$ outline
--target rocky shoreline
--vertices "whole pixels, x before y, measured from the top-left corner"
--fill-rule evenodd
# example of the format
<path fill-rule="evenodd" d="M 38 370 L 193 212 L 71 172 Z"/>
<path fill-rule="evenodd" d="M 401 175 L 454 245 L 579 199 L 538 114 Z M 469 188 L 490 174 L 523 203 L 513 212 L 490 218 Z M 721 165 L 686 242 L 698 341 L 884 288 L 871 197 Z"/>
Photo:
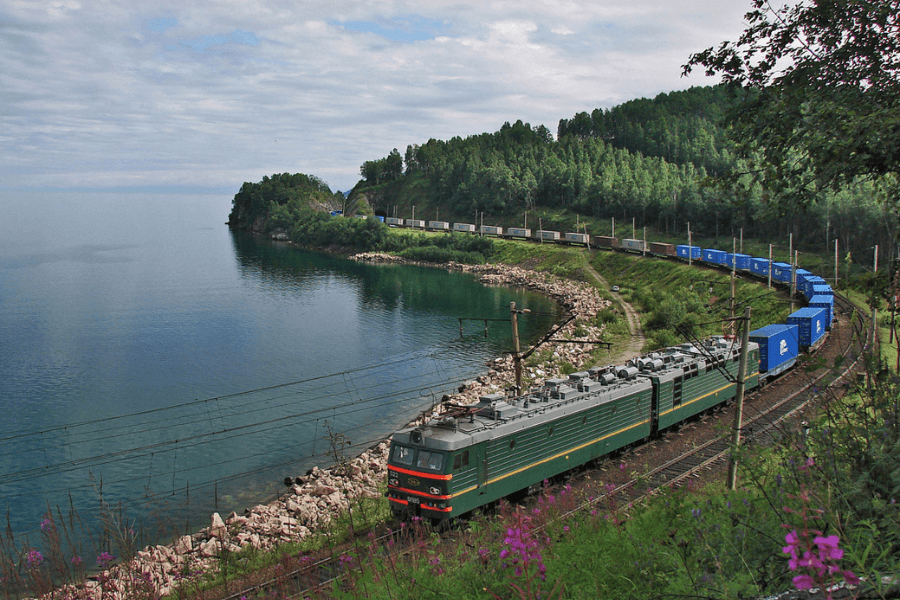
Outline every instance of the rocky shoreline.
<path fill-rule="evenodd" d="M 223 554 L 237 552 L 249 546 L 263 551 L 271 550 L 284 543 L 300 541 L 326 526 L 358 499 L 378 497 L 380 485 L 386 478 L 388 441 L 384 441 L 345 464 L 327 469 L 314 468 L 306 475 L 288 479 L 289 492 L 274 501 L 223 517 L 216 512 L 211 515 L 210 526 L 194 534 L 179 537 L 170 544 L 150 546 L 136 552 L 132 560 L 116 565 L 81 584 L 53 592 L 52 597 L 78 599 L 99 598 L 129 598 L 139 588 L 143 597 L 160 597 L 174 592 L 180 585 L 214 569 Z M 518 267 L 503 265 L 465 265 L 454 263 L 442 266 L 474 274 L 486 285 L 520 286 L 551 296 L 576 318 L 557 333 L 563 339 L 599 340 L 603 330 L 594 323 L 596 313 L 610 306 L 610 302 L 600 297 L 596 289 L 582 283 L 570 281 Z M 459 387 L 459 393 L 442 399 L 458 404 L 475 403 L 482 395 L 508 389 L 515 382 L 512 356 L 504 356 L 489 361 L 485 373 Z M 526 378 L 536 384 L 560 375 L 560 368 L 565 364 L 578 368 L 585 366 L 594 347 L 588 343 L 551 344 L 546 345 L 551 359 L 539 366 L 525 367 Z M 403 259 L 383 253 L 365 253 L 350 257 L 362 262 L 405 263 Z M 420 424 L 438 416 L 439 408 L 423 415 L 411 424 Z"/>

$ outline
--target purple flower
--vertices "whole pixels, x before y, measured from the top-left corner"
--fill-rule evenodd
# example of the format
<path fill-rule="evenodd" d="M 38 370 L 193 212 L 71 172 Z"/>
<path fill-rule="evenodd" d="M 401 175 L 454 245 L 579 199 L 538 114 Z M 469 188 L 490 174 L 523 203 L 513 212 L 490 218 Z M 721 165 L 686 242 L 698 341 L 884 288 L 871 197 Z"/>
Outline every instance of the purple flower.
<path fill-rule="evenodd" d="M 99 567 L 103 569 L 107 569 L 116 558 L 109 553 L 105 551 L 97 556 L 96 562 Z"/>
<path fill-rule="evenodd" d="M 44 558 L 40 552 L 35 549 L 31 549 L 26 555 L 26 561 L 28 569 L 35 569 L 41 566 L 44 562 Z"/>

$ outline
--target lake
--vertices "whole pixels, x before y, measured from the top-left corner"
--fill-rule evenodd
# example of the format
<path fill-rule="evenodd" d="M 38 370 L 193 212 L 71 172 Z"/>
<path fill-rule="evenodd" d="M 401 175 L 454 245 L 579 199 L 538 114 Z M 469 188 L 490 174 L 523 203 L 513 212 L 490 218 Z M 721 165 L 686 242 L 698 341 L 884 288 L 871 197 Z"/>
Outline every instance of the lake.
<path fill-rule="evenodd" d="M 469 275 L 413 266 L 374 266 L 301 250 L 226 228 L 231 198 L 212 195 L 175 195 L 0 192 L 0 411 L 0 508 L 6 509 L 17 540 L 38 544 L 41 522 L 48 508 L 58 515 L 79 514 L 84 524 L 77 534 L 87 541 L 99 526 L 98 509 L 102 504 L 119 529 L 143 545 L 206 522 L 209 512 L 242 510 L 282 491 L 282 479 L 331 462 L 335 440 L 349 440 L 346 455 L 358 454 L 485 369 L 484 362 L 511 350 L 511 328 L 504 322 L 481 323 L 460 318 L 508 319 L 510 301 L 535 312 L 519 320 L 523 340 L 535 340 L 560 317 L 556 304 L 528 291 L 481 286 Z"/>

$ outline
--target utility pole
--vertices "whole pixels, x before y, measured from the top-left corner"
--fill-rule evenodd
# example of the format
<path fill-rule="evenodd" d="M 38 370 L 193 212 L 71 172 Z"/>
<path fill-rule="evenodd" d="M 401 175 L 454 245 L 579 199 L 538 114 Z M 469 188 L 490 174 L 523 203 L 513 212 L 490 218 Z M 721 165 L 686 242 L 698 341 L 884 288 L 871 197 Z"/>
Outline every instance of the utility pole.
<path fill-rule="evenodd" d="M 613 217 L 611 218 L 612 222 L 612 230 L 611 237 L 615 237 L 615 217 Z"/>
<path fill-rule="evenodd" d="M 834 288 L 837 289 L 838 287 L 839 261 L 838 240 L 839 238 L 835 238 L 834 245 Z"/>
<path fill-rule="evenodd" d="M 768 289 L 771 289 L 772 285 L 772 275 L 773 253 L 773 246 L 771 243 L 769 246 L 769 252 L 768 275 Z"/>
<path fill-rule="evenodd" d="M 735 297 L 736 287 L 735 281 L 736 279 L 736 245 L 737 243 L 735 238 L 733 238 L 732 268 L 731 273 L 731 312 L 732 334 L 734 332 L 736 301 Z"/>
<path fill-rule="evenodd" d="M 792 256 L 791 287 L 790 291 L 791 309 L 792 314 L 795 310 L 795 297 L 797 289 L 797 277 L 796 273 L 798 265 L 799 257 L 799 250 Z"/>
<path fill-rule="evenodd" d="M 692 264 L 692 233 L 690 228 L 690 224 L 688 221 L 687 225 L 688 241 L 688 256 L 689 260 L 688 261 L 690 267 Z"/>
<path fill-rule="evenodd" d="M 739 360 L 738 377 L 736 388 L 735 413 L 733 422 L 732 449 L 728 464 L 728 474 L 727 485 L 729 490 L 735 490 L 737 461 L 735 456 L 740 446 L 742 422 L 742 414 L 748 350 L 751 312 L 751 307 L 745 307 L 742 323 L 741 347 Z"/>
<path fill-rule="evenodd" d="M 520 347 L 518 331 L 517 318 L 518 313 L 515 302 L 510 302 L 510 309 L 514 350 L 513 358 L 514 362 L 516 393 L 517 396 L 522 393 L 522 369 L 520 353 Z"/>
<path fill-rule="evenodd" d="M 878 273 L 878 252 L 879 246 L 875 244 L 874 249 L 874 273 Z"/>

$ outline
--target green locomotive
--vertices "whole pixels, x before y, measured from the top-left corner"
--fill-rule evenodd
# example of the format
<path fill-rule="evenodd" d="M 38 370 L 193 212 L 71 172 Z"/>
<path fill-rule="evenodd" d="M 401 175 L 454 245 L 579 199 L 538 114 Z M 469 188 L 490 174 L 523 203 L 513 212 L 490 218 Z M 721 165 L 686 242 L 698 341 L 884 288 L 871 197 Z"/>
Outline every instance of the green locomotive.
<path fill-rule="evenodd" d="M 524 492 L 546 480 L 582 464 L 647 439 L 735 396 L 741 342 L 715 336 L 696 346 L 689 344 L 665 349 L 634 360 L 622 366 L 597 367 L 569 375 L 568 379 L 549 379 L 541 389 L 516 398 L 507 398 L 502 394 L 484 395 L 476 405 L 454 408 L 425 425 L 398 431 L 392 438 L 388 464 L 388 498 L 396 517 L 417 516 L 437 521 L 458 516 L 507 496 Z M 749 343 L 745 387 L 757 387 L 759 379 L 759 349 L 757 343 Z"/>

